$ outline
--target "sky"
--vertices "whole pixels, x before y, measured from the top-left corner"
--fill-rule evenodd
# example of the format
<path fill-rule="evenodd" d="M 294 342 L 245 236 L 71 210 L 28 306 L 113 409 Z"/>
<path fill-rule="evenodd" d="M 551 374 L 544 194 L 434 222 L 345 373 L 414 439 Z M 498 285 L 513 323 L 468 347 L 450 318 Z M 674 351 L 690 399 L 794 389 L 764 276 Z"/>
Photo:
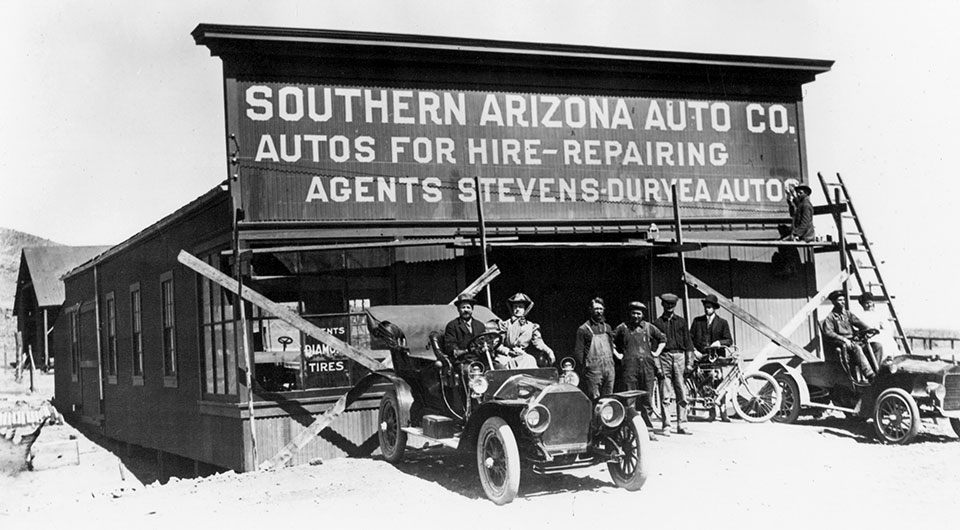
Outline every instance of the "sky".
<path fill-rule="evenodd" d="M 960 7 L 956 2 L 830 1 L 524 1 L 254 1 L 166 2 L 6 0 L 0 20 L 0 100 L 0 225 L 72 245 L 116 244 L 219 184 L 226 176 L 221 62 L 195 43 L 189 33 L 200 23 L 234 24 L 384 32 L 659 50 L 835 60 L 834 68 L 803 88 L 803 107 L 810 172 L 839 173 L 845 178 L 906 326 L 960 329 L 953 308 L 960 291 L 953 276 L 960 262 L 950 231 L 960 190 L 956 167 L 960 145 L 960 105 L 954 92 L 960 84 L 960 33 L 956 28 Z M 825 202 L 815 184 L 814 205 Z"/>

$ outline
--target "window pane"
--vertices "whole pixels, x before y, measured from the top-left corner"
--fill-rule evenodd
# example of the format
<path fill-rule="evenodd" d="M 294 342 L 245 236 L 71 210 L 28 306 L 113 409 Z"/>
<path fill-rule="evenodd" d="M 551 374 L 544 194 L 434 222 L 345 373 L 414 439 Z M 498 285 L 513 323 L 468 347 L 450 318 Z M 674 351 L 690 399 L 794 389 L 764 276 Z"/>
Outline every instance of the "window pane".
<path fill-rule="evenodd" d="M 204 390 L 208 393 L 215 393 L 214 376 L 216 367 L 213 354 L 214 348 L 212 340 L 212 326 L 203 326 L 203 333 L 204 368 L 205 376 L 205 385 Z"/>
<path fill-rule="evenodd" d="M 224 393 L 225 388 L 224 373 L 224 359 L 223 340 L 222 336 L 223 330 L 222 325 L 218 325 L 213 327 L 215 367 L 217 367 L 216 371 L 215 386 L 215 393 Z"/>
<path fill-rule="evenodd" d="M 236 376 L 237 371 L 236 366 L 236 342 L 237 338 L 234 332 L 234 326 L 232 322 L 226 322 L 224 325 L 226 339 L 225 348 L 226 394 L 234 394 L 237 392 L 236 383 L 237 385 Z"/>

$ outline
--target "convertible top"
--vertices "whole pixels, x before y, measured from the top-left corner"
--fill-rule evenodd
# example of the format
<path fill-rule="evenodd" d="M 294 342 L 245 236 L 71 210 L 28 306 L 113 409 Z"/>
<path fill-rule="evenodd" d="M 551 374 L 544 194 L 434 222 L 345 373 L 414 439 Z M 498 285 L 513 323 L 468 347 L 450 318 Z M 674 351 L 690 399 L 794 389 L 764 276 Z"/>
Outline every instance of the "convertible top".
<path fill-rule="evenodd" d="M 446 305 L 399 305 L 377 306 L 371 307 L 366 310 L 368 327 L 372 332 L 382 321 L 388 321 L 401 329 L 406 337 L 406 343 L 412 357 L 427 359 L 435 359 L 433 352 L 429 347 L 429 332 L 436 331 L 442 333 L 447 323 L 456 318 L 459 314 L 455 305 Z M 486 306 L 474 305 L 473 317 L 485 323 L 492 319 L 499 320 Z"/>

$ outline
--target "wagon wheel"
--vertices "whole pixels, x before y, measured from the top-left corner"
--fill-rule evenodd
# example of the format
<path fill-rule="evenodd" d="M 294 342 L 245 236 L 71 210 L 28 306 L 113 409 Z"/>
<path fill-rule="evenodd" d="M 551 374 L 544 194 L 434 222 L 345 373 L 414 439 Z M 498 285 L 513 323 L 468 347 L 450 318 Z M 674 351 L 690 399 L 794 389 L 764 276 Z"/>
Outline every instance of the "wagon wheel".
<path fill-rule="evenodd" d="M 799 386 L 792 376 L 784 372 L 782 372 L 775 377 L 776 382 L 779 384 L 782 396 L 781 405 L 777 413 L 772 420 L 773 422 L 791 424 L 796 422 L 801 412 L 801 406 L 799 392 Z"/>
<path fill-rule="evenodd" d="M 486 420 L 481 427 L 477 443 L 477 464 L 479 477 L 485 493 L 490 500 L 499 505 L 510 503 L 518 493 L 520 477 L 520 461 L 518 448 L 515 436 L 508 424 L 502 418 L 494 416 Z"/>
<path fill-rule="evenodd" d="M 740 383 L 736 389 L 733 402 L 734 408 L 738 415 L 747 422 L 758 423 L 769 421 L 779 411 L 782 398 L 780 386 L 769 374 L 762 372 L 755 372 L 742 377 Z"/>
<path fill-rule="evenodd" d="M 646 460 L 648 452 L 649 435 L 642 418 L 639 414 L 634 414 L 632 418 L 625 419 L 610 439 L 620 450 L 619 458 L 608 463 L 608 469 L 615 484 L 619 487 L 631 491 L 637 491 L 642 487 L 647 478 L 647 469 Z"/>
<path fill-rule="evenodd" d="M 398 400 L 395 390 L 389 390 L 382 397 L 379 411 L 378 426 L 379 424 L 378 435 L 380 448 L 385 460 L 392 463 L 397 463 L 403 458 L 406 444 L 407 433 L 401 429 Z"/>
<path fill-rule="evenodd" d="M 889 388 L 881 393 L 877 400 L 873 415 L 875 431 L 878 437 L 883 443 L 892 444 L 905 444 L 910 442 L 918 433 L 921 421 L 917 404 L 913 397 L 903 389 L 897 388 Z"/>

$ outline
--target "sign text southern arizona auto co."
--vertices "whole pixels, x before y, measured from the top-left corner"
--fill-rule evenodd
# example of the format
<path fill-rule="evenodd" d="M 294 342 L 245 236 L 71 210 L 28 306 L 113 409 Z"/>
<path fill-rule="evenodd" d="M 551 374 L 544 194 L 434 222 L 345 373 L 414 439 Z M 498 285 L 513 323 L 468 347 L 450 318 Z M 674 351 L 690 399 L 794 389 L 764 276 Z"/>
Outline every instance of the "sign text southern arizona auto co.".
<path fill-rule="evenodd" d="M 423 219 L 474 219 L 477 197 L 482 198 L 488 219 L 650 219 L 671 217 L 671 186 L 676 182 L 685 217 L 782 216 L 785 212 L 784 185 L 801 177 L 799 121 L 796 104 L 440 90 L 420 90 L 241 82 L 238 119 L 244 203 L 248 220 Z M 478 191 L 473 176 L 481 176 Z"/>

